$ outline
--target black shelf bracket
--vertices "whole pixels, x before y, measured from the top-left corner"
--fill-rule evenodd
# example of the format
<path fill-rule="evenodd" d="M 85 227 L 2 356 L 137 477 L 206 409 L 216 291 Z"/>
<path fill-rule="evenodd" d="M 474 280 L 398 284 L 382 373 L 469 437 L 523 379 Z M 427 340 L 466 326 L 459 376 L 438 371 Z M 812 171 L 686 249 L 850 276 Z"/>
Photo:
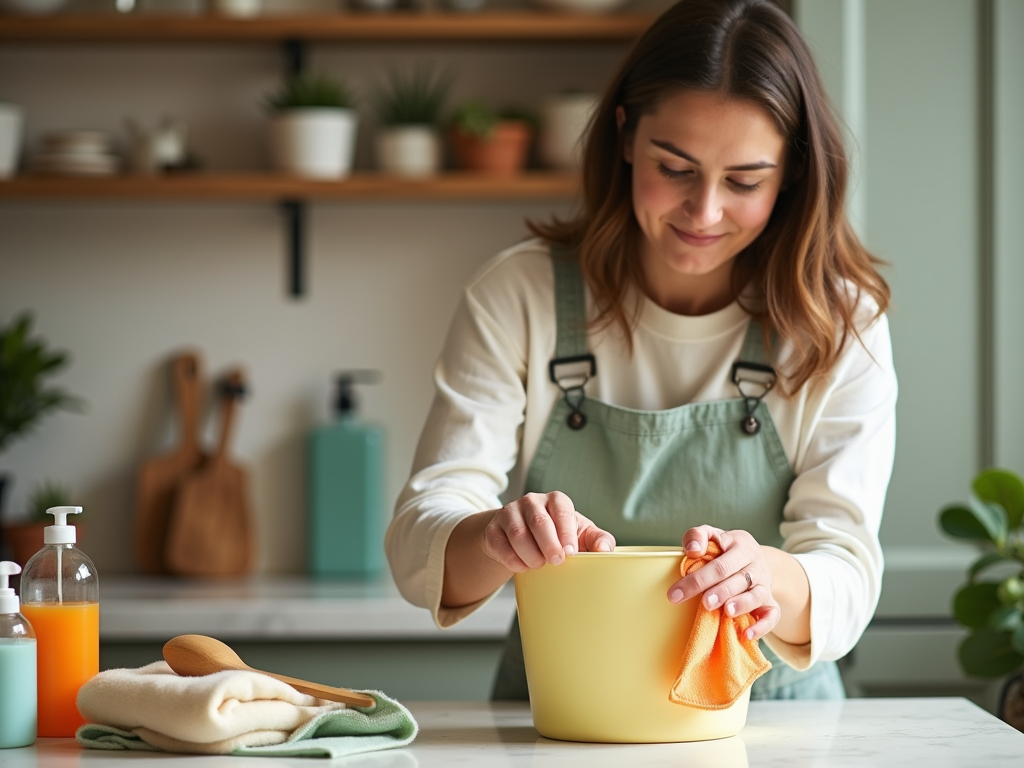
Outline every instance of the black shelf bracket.
<path fill-rule="evenodd" d="M 293 199 L 283 200 L 281 205 L 286 218 L 286 223 L 288 235 L 288 266 L 289 294 L 294 298 L 302 297 L 305 292 L 305 227 L 306 201 Z"/>
<path fill-rule="evenodd" d="M 289 293 L 292 298 L 301 298 L 305 292 L 305 229 L 306 201 L 297 199 L 287 199 L 280 202 L 286 220 L 288 257 L 288 271 Z M 285 58 L 285 77 L 289 79 L 300 75 L 305 71 L 307 63 L 307 49 L 305 40 L 289 39 L 283 42 L 283 51 Z"/>
<path fill-rule="evenodd" d="M 283 42 L 286 70 L 286 77 L 291 78 L 300 75 L 305 71 L 307 62 L 306 47 L 306 41 L 297 39 L 288 39 Z"/>

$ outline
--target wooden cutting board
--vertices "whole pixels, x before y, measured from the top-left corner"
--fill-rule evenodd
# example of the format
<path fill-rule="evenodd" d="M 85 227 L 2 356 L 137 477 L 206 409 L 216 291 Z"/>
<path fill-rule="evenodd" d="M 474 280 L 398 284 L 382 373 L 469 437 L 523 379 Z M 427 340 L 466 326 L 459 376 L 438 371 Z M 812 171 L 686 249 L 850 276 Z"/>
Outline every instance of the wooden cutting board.
<path fill-rule="evenodd" d="M 208 461 L 179 484 L 169 526 L 165 555 L 168 568 L 175 574 L 190 576 L 237 576 L 249 572 L 255 564 L 256 537 L 249 499 L 249 480 L 247 470 L 229 459 L 229 445 L 238 402 L 245 391 L 244 377 L 239 369 L 228 374 L 219 386 L 219 398 L 222 415 L 220 435 L 216 451 Z"/>
<path fill-rule="evenodd" d="M 171 362 L 172 384 L 177 411 L 179 444 L 171 453 L 144 461 L 138 472 L 136 490 L 136 512 L 134 530 L 134 552 L 136 561 L 144 573 L 151 574 L 167 573 L 164 556 L 169 521 L 179 483 L 202 465 L 206 458 L 198 443 L 198 424 L 202 386 L 199 356 L 193 352 L 184 352 L 175 356 Z"/>

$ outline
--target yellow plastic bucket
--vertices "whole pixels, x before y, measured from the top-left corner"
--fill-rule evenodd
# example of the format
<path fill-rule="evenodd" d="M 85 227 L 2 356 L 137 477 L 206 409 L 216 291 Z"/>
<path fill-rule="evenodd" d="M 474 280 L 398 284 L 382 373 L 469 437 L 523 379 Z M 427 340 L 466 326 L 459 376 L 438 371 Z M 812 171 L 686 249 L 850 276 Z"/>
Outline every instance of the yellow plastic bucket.
<path fill-rule="evenodd" d="M 545 737 L 570 741 L 626 743 L 680 742 L 723 738 L 737 734 L 745 724 L 750 689 L 732 706 L 722 710 L 703 710 L 670 702 L 669 692 L 680 671 L 682 656 L 698 608 L 696 599 L 673 605 L 666 597 L 669 587 L 679 578 L 682 547 L 621 547 L 610 553 L 578 553 L 557 566 L 548 566 L 515 575 L 516 596 L 534 726 Z"/>

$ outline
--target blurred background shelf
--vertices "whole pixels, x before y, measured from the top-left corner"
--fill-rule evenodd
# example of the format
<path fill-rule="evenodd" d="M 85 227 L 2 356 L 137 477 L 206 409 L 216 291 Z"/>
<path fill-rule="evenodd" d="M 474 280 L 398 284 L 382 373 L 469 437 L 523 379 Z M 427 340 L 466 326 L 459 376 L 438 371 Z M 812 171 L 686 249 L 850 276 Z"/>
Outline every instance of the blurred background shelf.
<path fill-rule="evenodd" d="M 507 177 L 455 172 L 424 179 L 406 179 L 369 172 L 357 173 L 339 181 L 323 181 L 265 173 L 203 173 L 157 176 L 111 176 L 107 177 L 47 176 L 21 176 L 0 182 L 0 200 L 103 200 L 120 199 L 164 201 L 171 200 L 274 200 L 291 199 L 314 200 L 384 200 L 455 201 L 572 198 L 579 186 L 575 173 L 533 171 Z"/>
<path fill-rule="evenodd" d="M 111 15 L 58 15 L 43 17 L 0 16 L 0 40 L 16 42 L 246 42 L 295 40 L 372 42 L 391 41 L 623 41 L 635 38 L 656 18 L 650 13 L 586 14 L 552 13 L 533 11 L 496 11 L 467 14 L 457 13 L 390 12 L 386 14 L 345 13 L 292 16 L 267 15 L 244 19 L 226 18 L 211 15 L 193 16 L 147 14 Z"/>

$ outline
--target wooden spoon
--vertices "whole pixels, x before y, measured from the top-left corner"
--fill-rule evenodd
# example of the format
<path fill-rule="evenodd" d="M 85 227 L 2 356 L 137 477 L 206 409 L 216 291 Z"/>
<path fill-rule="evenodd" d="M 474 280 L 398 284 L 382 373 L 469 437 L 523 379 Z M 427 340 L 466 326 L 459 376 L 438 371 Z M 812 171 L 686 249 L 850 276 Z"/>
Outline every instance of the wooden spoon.
<path fill-rule="evenodd" d="M 173 671 L 182 676 L 203 676 L 226 670 L 239 670 L 256 672 L 270 676 L 291 686 L 300 692 L 324 699 L 362 707 L 374 707 L 377 701 L 369 695 L 341 688 L 335 688 L 316 683 L 299 680 L 278 674 L 254 669 L 245 664 L 231 648 L 220 641 L 207 636 L 190 634 L 173 637 L 163 647 L 163 657 Z"/>

